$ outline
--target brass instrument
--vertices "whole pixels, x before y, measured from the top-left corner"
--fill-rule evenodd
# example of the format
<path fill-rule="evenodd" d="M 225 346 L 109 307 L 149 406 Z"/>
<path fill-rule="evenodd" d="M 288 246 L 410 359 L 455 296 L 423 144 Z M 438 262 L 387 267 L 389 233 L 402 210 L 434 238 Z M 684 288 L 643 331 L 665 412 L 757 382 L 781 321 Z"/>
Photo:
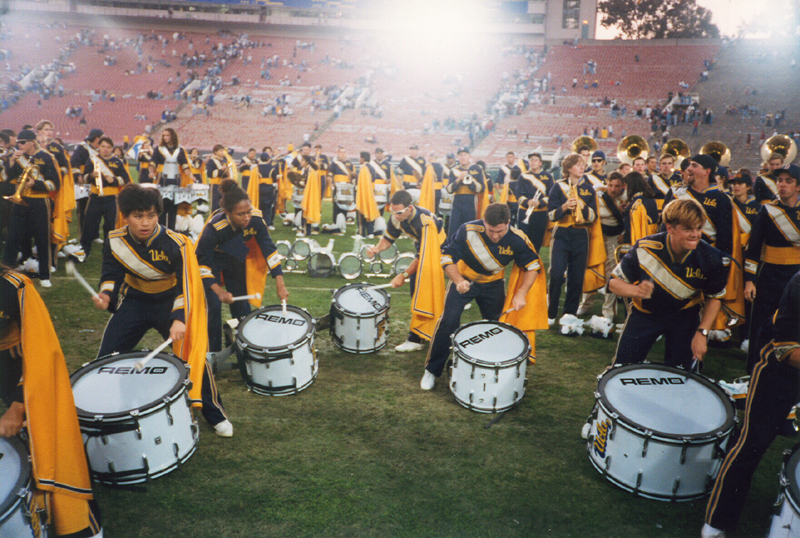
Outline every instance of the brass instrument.
<path fill-rule="evenodd" d="M 797 155 L 797 145 L 793 139 L 786 135 L 775 135 L 766 140 L 762 146 L 760 152 L 763 162 L 768 162 L 769 158 L 772 153 L 778 153 L 784 156 L 784 165 L 791 163 Z"/>
<path fill-rule="evenodd" d="M 582 210 L 585 204 L 581 198 L 579 198 L 576 185 L 571 185 L 571 191 L 570 198 L 574 198 L 578 202 L 574 210 L 575 214 L 574 216 L 576 224 L 582 224 L 584 221 L 583 213 Z"/>
<path fill-rule="evenodd" d="M 40 174 L 39 166 L 32 164 L 28 164 L 24 170 L 22 175 L 19 180 L 17 188 L 14 194 L 10 196 L 4 196 L 3 198 L 19 205 L 27 206 L 28 204 L 23 200 L 23 196 L 30 191 L 25 189 L 25 184 L 31 179 L 36 180 Z"/>
<path fill-rule="evenodd" d="M 662 148 L 661 156 L 668 154 L 672 155 L 675 158 L 674 167 L 679 168 L 683 160 L 690 157 L 690 150 L 688 145 L 683 140 L 675 138 L 676 139 L 670 139 Z"/>
<path fill-rule="evenodd" d="M 729 148 L 723 143 L 718 141 L 714 141 L 706 144 L 701 148 L 700 153 L 702 155 L 709 155 L 716 160 L 719 165 L 727 167 L 729 164 L 732 156 Z"/>
<path fill-rule="evenodd" d="M 646 160 L 650 152 L 649 146 L 647 142 L 643 137 L 636 135 L 628 135 L 621 140 L 617 147 L 617 158 L 623 163 L 631 165 L 635 159 L 640 157 Z"/>
<path fill-rule="evenodd" d="M 591 154 L 598 150 L 598 144 L 592 137 L 588 136 L 581 136 L 572 141 L 570 149 L 571 153 L 578 154 L 578 149 L 582 146 L 588 146 Z"/>
<path fill-rule="evenodd" d="M 94 170 L 97 174 L 95 181 L 95 185 L 98 190 L 99 196 L 104 196 L 103 174 L 102 170 L 103 164 L 99 157 L 92 155 L 91 159 L 94 166 Z"/>

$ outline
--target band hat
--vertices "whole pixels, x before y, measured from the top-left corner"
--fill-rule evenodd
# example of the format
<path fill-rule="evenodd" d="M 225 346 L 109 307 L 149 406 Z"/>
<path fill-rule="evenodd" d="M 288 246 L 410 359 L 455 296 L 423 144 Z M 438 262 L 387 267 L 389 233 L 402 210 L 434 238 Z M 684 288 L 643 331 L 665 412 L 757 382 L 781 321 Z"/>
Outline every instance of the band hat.
<path fill-rule="evenodd" d="M 468 147 L 464 146 L 463 146 L 459 148 L 457 152 L 458 154 L 465 153 L 469 154 L 471 153 Z"/>
<path fill-rule="evenodd" d="M 696 163 L 700 165 L 704 168 L 709 170 L 712 175 L 716 172 L 718 166 L 717 162 L 714 158 L 709 155 L 698 154 L 692 157 L 691 161 Z"/>
<path fill-rule="evenodd" d="M 418 150 L 419 148 L 420 147 L 416 144 L 412 144 L 409 149 L 414 150 Z"/>
<path fill-rule="evenodd" d="M 777 169 L 775 172 L 776 177 L 783 172 L 787 172 L 791 177 L 795 179 L 796 182 L 800 182 L 800 167 L 791 163 L 790 165 Z"/>
<path fill-rule="evenodd" d="M 103 130 L 98 128 L 94 128 L 89 131 L 89 132 L 85 140 L 90 140 L 102 137 L 104 134 Z"/>
<path fill-rule="evenodd" d="M 682 171 L 685 171 L 688 167 L 691 161 L 690 159 L 685 159 L 681 162 L 680 166 L 680 170 Z"/>
<path fill-rule="evenodd" d="M 750 174 L 741 172 L 737 172 L 736 174 L 728 179 L 728 183 L 745 183 L 748 187 L 752 187 L 753 182 Z"/>
<path fill-rule="evenodd" d="M 529 159 L 533 157 L 538 157 L 541 161 L 542 159 L 542 155 L 538 152 L 532 152 L 527 155 L 528 160 Z"/>
<path fill-rule="evenodd" d="M 599 150 L 598 150 L 594 152 L 591 157 L 592 159 L 597 158 L 602 158 L 605 162 L 606 158 L 606 154 L 603 151 Z"/>
<path fill-rule="evenodd" d="M 385 153 L 384 149 L 379 147 L 374 150 L 374 153 Z"/>
<path fill-rule="evenodd" d="M 448 153 L 446 156 L 447 159 L 455 159 L 455 154 L 453 153 Z"/>
<path fill-rule="evenodd" d="M 268 162 L 270 159 L 270 157 L 268 153 L 266 152 L 262 152 L 259 158 L 259 160 L 262 162 Z"/>
<path fill-rule="evenodd" d="M 19 132 L 16 137 L 18 142 L 36 141 L 36 135 L 33 130 L 26 129 Z"/>

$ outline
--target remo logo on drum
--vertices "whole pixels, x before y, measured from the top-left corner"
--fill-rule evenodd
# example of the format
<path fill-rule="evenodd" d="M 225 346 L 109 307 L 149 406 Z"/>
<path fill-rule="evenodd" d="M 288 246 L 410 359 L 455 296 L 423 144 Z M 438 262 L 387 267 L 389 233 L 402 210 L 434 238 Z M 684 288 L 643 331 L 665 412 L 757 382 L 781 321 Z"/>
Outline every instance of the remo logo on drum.
<path fill-rule="evenodd" d="M 611 423 L 609 419 L 607 419 L 597 425 L 597 434 L 595 437 L 593 445 L 595 451 L 600 458 L 605 458 L 606 446 L 609 432 L 611 427 Z"/>

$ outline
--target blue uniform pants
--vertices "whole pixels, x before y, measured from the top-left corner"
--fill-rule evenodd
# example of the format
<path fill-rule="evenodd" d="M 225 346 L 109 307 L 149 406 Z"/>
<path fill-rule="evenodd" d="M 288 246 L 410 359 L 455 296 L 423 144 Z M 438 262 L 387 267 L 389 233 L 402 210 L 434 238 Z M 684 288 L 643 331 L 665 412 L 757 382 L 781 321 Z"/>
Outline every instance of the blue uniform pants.
<path fill-rule="evenodd" d="M 99 237 L 100 221 L 103 220 L 103 225 L 104 237 L 108 237 L 109 232 L 115 229 L 117 217 L 117 209 L 116 196 L 100 196 L 92 194 L 86 207 L 86 211 L 85 218 L 80 240 L 81 246 L 85 254 L 89 255 L 94 240 Z"/>
<path fill-rule="evenodd" d="M 453 237 L 462 224 L 476 220 L 475 195 L 455 195 L 452 206 L 448 231 L 448 237 Z"/>
<path fill-rule="evenodd" d="M 29 249 L 24 249 L 24 241 L 30 243 L 30 237 L 33 236 L 37 250 L 37 258 L 39 262 L 39 278 L 43 280 L 49 280 L 50 276 L 51 258 L 51 244 L 50 240 L 51 224 L 51 202 L 49 198 L 33 198 L 25 197 L 24 201 L 29 205 L 13 204 L 10 213 L 7 242 L 2 262 L 11 267 L 16 266 L 17 254 L 21 252 L 25 254 Z"/>
<path fill-rule="evenodd" d="M 556 228 L 551 245 L 551 263 L 549 272 L 550 280 L 548 292 L 548 318 L 555 320 L 558 316 L 558 309 L 561 289 L 565 281 L 564 273 L 567 272 L 566 281 L 566 295 L 564 304 L 563 313 L 575 315 L 580 302 L 585 271 L 588 257 L 589 235 L 588 228 Z"/>
<path fill-rule="evenodd" d="M 786 286 L 791 279 L 800 269 L 799 265 L 780 265 L 764 263 L 759 270 L 756 282 L 756 295 L 750 311 L 750 327 L 749 336 L 750 340 L 747 365 L 747 372 L 751 373 L 755 365 L 759 361 L 760 350 L 757 344 L 761 327 L 772 318 L 779 306 L 780 300 Z"/>
<path fill-rule="evenodd" d="M 273 224 L 275 213 L 276 191 L 275 185 L 261 184 L 259 187 L 259 209 L 263 213 L 263 218 L 267 226 L 272 226 Z"/>
<path fill-rule="evenodd" d="M 217 352 L 222 350 L 222 305 L 216 293 L 211 290 L 210 284 L 204 282 L 208 314 L 209 352 Z M 234 260 L 218 273 L 214 272 L 218 281 L 223 281 L 226 290 L 236 296 L 247 295 L 245 265 Z M 237 301 L 229 305 L 232 318 L 240 319 L 248 315 L 251 311 L 249 301 Z"/>

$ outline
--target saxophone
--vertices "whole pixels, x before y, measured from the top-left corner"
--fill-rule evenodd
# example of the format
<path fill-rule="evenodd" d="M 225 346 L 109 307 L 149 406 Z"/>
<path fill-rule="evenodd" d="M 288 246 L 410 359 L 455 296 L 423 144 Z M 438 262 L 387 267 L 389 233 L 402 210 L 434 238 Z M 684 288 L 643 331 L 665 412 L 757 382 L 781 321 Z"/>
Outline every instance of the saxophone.
<path fill-rule="evenodd" d="M 30 163 L 25 168 L 22 175 L 19 180 L 17 188 L 14 194 L 10 196 L 4 196 L 4 199 L 8 200 L 16 204 L 27 206 L 28 204 L 23 200 L 23 196 L 30 192 L 29 189 L 25 189 L 25 184 L 31 179 L 37 179 L 40 174 L 40 170 L 37 165 Z"/>

